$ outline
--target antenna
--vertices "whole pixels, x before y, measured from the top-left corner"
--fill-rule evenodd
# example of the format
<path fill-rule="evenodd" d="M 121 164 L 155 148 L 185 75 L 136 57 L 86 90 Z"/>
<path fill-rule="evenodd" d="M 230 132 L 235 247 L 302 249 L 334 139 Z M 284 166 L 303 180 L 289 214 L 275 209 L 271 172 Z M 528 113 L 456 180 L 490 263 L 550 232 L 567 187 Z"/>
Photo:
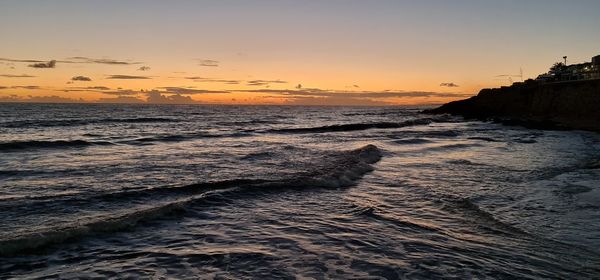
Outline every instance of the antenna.
<path fill-rule="evenodd" d="M 520 67 L 519 70 L 519 74 L 506 74 L 494 76 L 497 78 L 502 78 L 502 79 L 506 78 L 512 85 L 513 81 L 514 83 L 513 78 L 520 78 L 521 82 L 524 82 L 524 76 L 522 67 Z"/>
<path fill-rule="evenodd" d="M 521 66 L 520 68 L 520 75 L 519 75 L 521 79 L 521 83 L 522 82 L 524 81 L 523 74 L 523 70 Z"/>

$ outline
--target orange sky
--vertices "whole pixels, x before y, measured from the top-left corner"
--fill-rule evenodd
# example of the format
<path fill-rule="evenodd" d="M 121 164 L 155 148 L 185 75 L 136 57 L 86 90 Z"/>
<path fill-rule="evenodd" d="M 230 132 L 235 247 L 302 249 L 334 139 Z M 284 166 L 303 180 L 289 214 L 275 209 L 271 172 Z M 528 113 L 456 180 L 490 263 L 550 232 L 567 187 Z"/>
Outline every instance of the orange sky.
<path fill-rule="evenodd" d="M 593 13 L 600 8 L 599 1 L 572 1 L 566 11 L 563 1 L 543 1 L 491 3 L 487 1 L 461 0 L 455 2 L 436 0 L 418 1 L 349 1 L 334 0 L 325 2 L 273 1 L 89 1 L 21 1 L 8 0 L 0 4 L 0 36 L 4 40 L 0 47 L 0 101 L 76 102 L 139 102 L 172 103 L 369 105 L 420 104 L 441 103 L 474 95 L 482 88 L 506 85 L 521 78 L 500 75 L 518 75 L 521 67 L 525 78 L 534 77 L 566 54 L 571 62 L 583 62 L 600 52 L 600 39 L 593 35 L 600 21 Z"/>

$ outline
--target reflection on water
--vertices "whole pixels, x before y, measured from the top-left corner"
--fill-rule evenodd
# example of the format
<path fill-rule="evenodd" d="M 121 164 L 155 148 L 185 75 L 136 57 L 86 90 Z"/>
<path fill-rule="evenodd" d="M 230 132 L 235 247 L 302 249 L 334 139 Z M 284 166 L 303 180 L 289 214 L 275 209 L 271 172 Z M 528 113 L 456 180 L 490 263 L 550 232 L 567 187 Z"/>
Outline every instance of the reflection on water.
<path fill-rule="evenodd" d="M 600 274 L 600 226 L 597 222 L 600 204 L 600 137 L 594 133 L 542 131 L 422 115 L 414 108 L 240 107 L 229 106 L 51 105 L 14 104 L 0 106 L 0 229 L 0 277 L 36 277 L 77 278 L 83 277 L 268 278 L 443 278 L 592 278 Z"/>

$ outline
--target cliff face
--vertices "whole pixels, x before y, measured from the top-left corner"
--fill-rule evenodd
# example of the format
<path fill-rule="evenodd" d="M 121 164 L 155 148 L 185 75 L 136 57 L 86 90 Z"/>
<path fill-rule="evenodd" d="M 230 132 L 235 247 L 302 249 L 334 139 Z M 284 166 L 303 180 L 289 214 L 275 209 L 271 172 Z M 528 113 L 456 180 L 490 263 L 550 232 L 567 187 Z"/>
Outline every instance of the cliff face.
<path fill-rule="evenodd" d="M 495 89 L 484 89 L 478 95 L 465 100 L 450 102 L 438 108 L 426 111 L 430 113 L 446 113 L 464 116 L 468 118 L 491 119 L 548 127 L 589 130 L 600 131 L 600 80 L 580 81 L 543 84 L 532 81 L 507 87 Z"/>

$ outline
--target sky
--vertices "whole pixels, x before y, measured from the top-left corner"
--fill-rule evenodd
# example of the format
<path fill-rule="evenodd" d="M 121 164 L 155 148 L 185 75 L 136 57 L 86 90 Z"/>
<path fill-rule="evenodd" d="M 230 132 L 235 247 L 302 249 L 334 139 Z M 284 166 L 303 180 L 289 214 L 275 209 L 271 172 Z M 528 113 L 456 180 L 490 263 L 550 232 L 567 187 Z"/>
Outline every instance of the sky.
<path fill-rule="evenodd" d="M 600 54 L 600 15 L 600 0 L 556 0 L 389 0 L 321 0 L 301 1 L 297 0 L 129 1 L 98 0 L 46 1 L 1 0 L 0 7 L 0 101 L 67 102 L 249 104 L 334 105 L 376 105 L 437 104 L 474 95 L 482 88 L 510 85 L 523 70 L 523 78 L 535 78 L 567 54 L 569 63 L 585 62 Z"/>

